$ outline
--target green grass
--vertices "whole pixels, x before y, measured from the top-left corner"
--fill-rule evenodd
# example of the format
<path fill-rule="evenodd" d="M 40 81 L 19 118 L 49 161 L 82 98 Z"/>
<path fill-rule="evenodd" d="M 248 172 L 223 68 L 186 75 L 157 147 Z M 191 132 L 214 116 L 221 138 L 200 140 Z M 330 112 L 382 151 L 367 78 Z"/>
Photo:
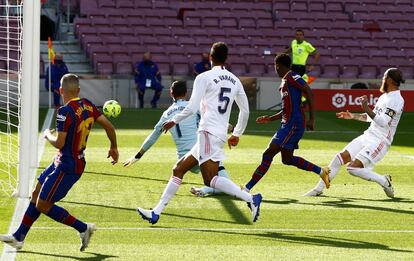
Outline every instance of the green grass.
<path fill-rule="evenodd" d="M 254 226 L 250 221 L 250 214 L 245 203 L 223 195 L 195 199 L 189 192 L 191 186 L 203 184 L 200 175 L 188 174 L 177 194 L 166 209 L 157 225 L 151 226 L 139 218 L 135 211 L 138 206 L 148 208 L 155 206 L 166 184 L 176 157 L 174 145 L 169 135 L 163 135 L 157 144 L 135 165 L 128 169 L 122 168 L 121 164 L 112 167 L 106 157 L 108 142 L 102 129 L 96 129 L 91 133 L 88 144 L 86 170 L 82 178 L 60 204 L 81 220 L 97 223 L 98 229 L 86 253 L 78 252 L 79 240 L 76 231 L 69 229 L 42 216 L 27 237 L 24 250 L 17 255 L 18 260 L 146 260 L 235 260 L 243 258 L 249 260 L 374 260 L 382 259 L 411 260 L 414 254 L 414 233 L 349 232 L 337 230 L 414 230 L 414 178 L 412 172 L 414 161 L 405 155 L 414 155 L 413 130 L 414 114 L 405 113 L 395 138 L 395 143 L 385 158 L 375 169 L 380 173 L 388 173 L 393 176 L 397 198 L 393 200 L 387 198 L 378 185 L 352 177 L 342 169 L 324 197 L 306 198 L 301 195 L 314 186 L 318 179 L 316 175 L 283 165 L 278 155 L 269 172 L 255 188 L 255 192 L 262 192 L 264 199 L 260 220 Z M 368 126 L 363 123 L 336 120 L 333 113 L 318 112 L 317 117 L 317 129 L 321 131 L 337 131 L 336 133 L 326 132 L 307 132 L 297 153 L 315 163 L 326 166 L 335 154 Z M 238 147 L 230 151 L 226 149 L 227 158 L 225 165 L 236 184 L 246 184 L 260 160 L 262 153 L 278 124 L 255 125 L 253 120 L 264 112 L 253 112 L 246 135 L 242 137 Z M 119 119 L 112 121 L 117 128 L 121 161 L 135 154 L 138 148 L 160 116 L 161 110 L 124 110 Z M 0 197 L 0 232 L 6 232 L 14 205 L 14 200 Z M 55 151 L 48 145 L 41 164 L 43 168 L 47 166 Z M 131 230 L 131 228 L 154 228 L 143 230 Z M 182 228 L 177 230 L 162 230 L 162 228 Z"/>

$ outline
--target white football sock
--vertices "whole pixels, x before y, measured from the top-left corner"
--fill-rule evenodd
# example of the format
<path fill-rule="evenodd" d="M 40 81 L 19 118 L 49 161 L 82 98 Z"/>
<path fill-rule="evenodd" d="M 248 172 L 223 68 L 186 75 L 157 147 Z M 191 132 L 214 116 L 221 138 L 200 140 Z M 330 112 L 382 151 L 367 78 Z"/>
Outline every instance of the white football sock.
<path fill-rule="evenodd" d="M 163 193 L 159 202 L 155 208 L 153 209 L 154 213 L 158 215 L 161 214 L 161 213 L 178 190 L 180 185 L 181 185 L 182 181 L 179 177 L 172 176 L 169 181 Z"/>
<path fill-rule="evenodd" d="M 384 176 L 380 175 L 368 168 L 356 168 L 348 167 L 347 170 L 351 175 L 356 176 L 368 181 L 373 181 L 384 187 L 388 185 L 388 182 Z"/>
<path fill-rule="evenodd" d="M 337 153 L 330 163 L 329 166 L 329 167 L 331 171 L 329 175 L 331 181 L 333 180 L 340 168 L 343 164 L 343 161 L 341 156 L 340 153 Z M 317 186 L 313 189 L 320 192 L 324 190 L 322 189 L 325 189 L 325 184 L 321 178 L 318 183 Z"/>
<path fill-rule="evenodd" d="M 221 193 L 221 191 L 217 189 L 216 189 L 206 186 L 202 187 L 201 189 L 204 194 L 217 194 Z M 219 176 L 223 177 L 228 178 L 227 170 L 223 169 L 218 172 L 218 176 Z"/>
<path fill-rule="evenodd" d="M 211 180 L 211 182 L 210 186 L 213 188 L 217 189 L 231 196 L 235 196 L 238 198 L 250 203 L 254 202 L 253 201 L 252 195 L 242 189 L 229 179 L 224 177 L 216 176 Z"/>

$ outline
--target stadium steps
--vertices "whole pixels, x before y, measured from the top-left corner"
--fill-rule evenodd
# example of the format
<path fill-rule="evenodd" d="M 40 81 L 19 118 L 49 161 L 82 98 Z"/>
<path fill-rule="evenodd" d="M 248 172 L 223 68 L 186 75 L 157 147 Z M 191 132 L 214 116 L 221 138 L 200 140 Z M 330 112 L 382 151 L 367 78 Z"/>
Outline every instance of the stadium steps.
<path fill-rule="evenodd" d="M 88 59 L 81 48 L 78 40 L 71 40 L 67 41 L 57 41 L 53 42 L 53 48 L 56 53 L 62 53 L 64 57 L 64 60 L 70 72 L 84 74 L 93 73 L 93 69 L 90 64 Z M 47 41 L 41 41 L 41 48 L 40 46 L 41 54 L 41 59 L 44 64 L 44 70 L 46 70 L 48 61 L 48 50 Z"/>

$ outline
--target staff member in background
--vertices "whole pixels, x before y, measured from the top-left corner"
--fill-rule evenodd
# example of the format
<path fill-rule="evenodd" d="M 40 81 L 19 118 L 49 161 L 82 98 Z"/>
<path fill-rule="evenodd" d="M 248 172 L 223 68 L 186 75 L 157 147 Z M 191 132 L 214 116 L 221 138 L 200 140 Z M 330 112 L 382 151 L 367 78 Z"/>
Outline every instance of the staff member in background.
<path fill-rule="evenodd" d="M 202 53 L 202 60 L 194 65 L 194 69 L 193 73 L 195 77 L 196 76 L 202 73 L 211 69 L 211 64 L 209 60 L 209 54 L 207 53 Z"/>
<path fill-rule="evenodd" d="M 291 69 L 302 77 L 307 71 L 309 72 L 314 69 L 314 65 L 318 63 L 320 55 L 312 45 L 308 42 L 304 40 L 304 34 L 303 30 L 297 29 L 295 39 L 291 42 L 291 46 L 285 50 L 286 54 L 292 53 L 292 64 Z M 314 62 L 306 68 L 307 59 L 309 55 L 314 55 Z"/>
<path fill-rule="evenodd" d="M 138 92 L 139 104 L 140 108 L 144 108 L 144 96 L 146 88 L 150 88 L 154 90 L 154 96 L 151 102 L 152 109 L 157 107 L 157 102 L 161 95 L 163 87 L 161 84 L 161 75 L 158 68 L 157 64 L 152 61 L 150 52 L 146 52 L 143 56 L 143 61 L 135 63 L 135 82 L 137 86 Z"/>
<path fill-rule="evenodd" d="M 50 67 L 51 75 L 51 90 L 53 93 L 53 102 L 56 109 L 60 108 L 60 93 L 59 91 L 61 78 L 66 74 L 70 72 L 69 71 L 64 61 L 63 60 L 63 56 L 61 53 L 57 53 L 54 60 L 54 64 L 51 64 L 51 69 Z M 45 82 L 45 87 L 49 92 L 49 69 L 48 67 L 46 71 Z"/>

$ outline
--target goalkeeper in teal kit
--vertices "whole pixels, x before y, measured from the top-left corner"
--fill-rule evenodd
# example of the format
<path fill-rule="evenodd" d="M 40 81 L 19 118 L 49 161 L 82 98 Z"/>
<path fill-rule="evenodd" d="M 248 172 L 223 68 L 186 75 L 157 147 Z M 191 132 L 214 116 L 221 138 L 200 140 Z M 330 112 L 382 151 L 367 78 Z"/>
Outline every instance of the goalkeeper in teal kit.
<path fill-rule="evenodd" d="M 162 128 L 164 123 L 169 121 L 177 114 L 181 112 L 186 106 L 188 102 L 186 99 L 187 94 L 187 90 L 185 82 L 179 81 L 174 81 L 170 89 L 170 96 L 173 98 L 174 102 L 162 115 L 151 134 L 146 138 L 138 153 L 127 160 L 123 164 L 124 167 L 129 167 L 140 159 L 155 143 L 162 133 Z M 192 149 L 197 140 L 197 131 L 200 118 L 199 114 L 194 114 L 194 115 L 176 125 L 169 130 L 176 145 L 177 151 L 177 158 L 180 159 Z M 205 186 L 201 188 L 192 187 L 190 191 L 193 194 L 197 196 L 202 197 L 208 194 L 212 194 L 221 193 L 218 190 Z M 227 173 L 224 167 L 220 163 L 218 176 L 228 177 Z M 199 173 L 199 168 L 198 166 L 190 170 L 194 173 Z"/>

